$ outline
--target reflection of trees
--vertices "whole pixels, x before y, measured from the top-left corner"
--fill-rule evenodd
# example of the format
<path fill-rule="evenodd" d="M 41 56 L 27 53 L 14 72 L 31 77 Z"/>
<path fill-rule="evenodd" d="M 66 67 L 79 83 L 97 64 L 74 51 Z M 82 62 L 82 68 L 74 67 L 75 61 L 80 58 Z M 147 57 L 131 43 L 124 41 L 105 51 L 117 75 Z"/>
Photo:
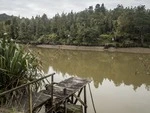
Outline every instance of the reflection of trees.
<path fill-rule="evenodd" d="M 80 77 L 85 77 L 92 78 L 96 87 L 98 87 L 100 82 L 101 85 L 104 79 L 106 78 L 113 81 L 115 84 L 117 86 L 123 83 L 126 85 L 133 85 L 135 89 L 143 84 L 145 84 L 147 88 L 148 89 L 149 89 L 150 81 L 150 75 L 148 74 L 150 61 L 150 55 L 146 54 L 145 55 L 141 54 L 137 54 L 119 53 L 98 52 L 84 51 L 73 51 L 65 50 L 49 49 L 45 49 L 39 48 L 41 49 L 34 49 L 39 52 L 40 57 L 43 62 L 44 69 L 45 73 L 47 71 L 49 66 L 52 66 L 53 68 L 56 72 L 60 72 L 63 74 L 67 73 L 71 75 L 76 75 Z"/>

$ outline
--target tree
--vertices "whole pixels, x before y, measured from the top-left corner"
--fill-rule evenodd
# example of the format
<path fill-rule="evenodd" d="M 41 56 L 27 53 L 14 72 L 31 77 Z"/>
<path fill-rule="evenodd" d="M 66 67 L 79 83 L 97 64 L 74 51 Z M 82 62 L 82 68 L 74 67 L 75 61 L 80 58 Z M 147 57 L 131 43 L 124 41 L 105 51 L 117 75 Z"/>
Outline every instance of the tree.
<path fill-rule="evenodd" d="M 19 25 L 18 21 L 19 23 L 19 18 L 15 17 L 13 17 L 11 21 L 11 25 L 10 26 L 11 30 L 10 31 L 10 35 L 13 39 L 17 39 L 19 34 L 18 33 L 19 26 L 18 23 Z"/>
<path fill-rule="evenodd" d="M 19 26 L 19 32 L 18 30 L 19 34 L 18 39 L 25 41 L 27 37 L 27 28 L 26 24 L 25 19 L 22 19 Z"/>
<path fill-rule="evenodd" d="M 134 12 L 133 11 L 129 9 L 130 10 L 127 10 L 121 14 L 118 18 L 117 23 L 117 32 L 121 35 L 126 36 L 128 34 L 129 35 L 134 34 Z"/>
<path fill-rule="evenodd" d="M 95 8 L 95 12 L 98 13 L 101 11 L 100 4 L 96 4 Z"/>
<path fill-rule="evenodd" d="M 147 33 L 149 29 L 150 23 L 150 17 L 147 13 L 144 5 L 140 5 L 142 6 L 138 6 L 135 11 L 134 24 L 135 22 L 135 30 L 137 34 L 138 34 L 142 45 L 144 44 L 144 37 Z"/>
<path fill-rule="evenodd" d="M 106 9 L 104 5 L 105 4 L 102 4 L 100 9 L 103 14 L 107 13 L 106 12 Z"/>
<path fill-rule="evenodd" d="M 2 22 L 0 22 L 0 37 L 2 37 L 3 36 L 5 31 L 4 30 L 4 23 Z"/>
<path fill-rule="evenodd" d="M 146 7 L 142 5 L 137 7 L 128 7 L 124 8 L 121 4 L 117 5 L 117 7 L 111 10 L 107 10 L 104 4 L 96 4 L 94 9 L 92 5 L 88 8 L 82 11 L 75 13 L 72 11 L 69 13 L 56 14 L 53 18 L 49 19 L 45 13 L 41 16 L 32 17 L 31 19 L 16 17 L 10 18 L 3 22 L 1 20 L 0 33 L 1 34 L 6 33 L 13 38 L 21 41 L 38 42 L 37 40 L 44 40 L 44 39 L 51 42 L 51 38 L 48 37 L 56 37 L 52 35 L 55 34 L 57 37 L 57 41 L 52 41 L 54 45 L 55 44 L 65 44 L 88 45 L 95 45 L 95 39 L 96 41 L 99 37 L 99 40 L 104 40 L 105 43 L 105 38 L 101 38 L 101 37 L 105 36 L 109 37 L 109 41 L 108 39 L 107 42 L 113 42 L 110 40 L 111 36 L 117 40 L 112 41 L 122 44 L 124 41 L 128 40 L 131 41 L 136 44 L 141 45 L 147 44 L 150 43 L 150 10 L 144 8 Z M 48 43 L 50 42 L 43 41 L 43 43 Z"/>

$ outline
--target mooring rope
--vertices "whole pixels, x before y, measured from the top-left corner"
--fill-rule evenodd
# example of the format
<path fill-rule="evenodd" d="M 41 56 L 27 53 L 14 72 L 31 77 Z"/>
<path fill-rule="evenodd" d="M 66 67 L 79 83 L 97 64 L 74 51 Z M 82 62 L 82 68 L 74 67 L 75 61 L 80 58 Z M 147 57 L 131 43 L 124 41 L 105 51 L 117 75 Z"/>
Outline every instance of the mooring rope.
<path fill-rule="evenodd" d="M 95 113 L 97 113 L 96 110 L 93 97 L 91 89 L 90 84 L 88 83 L 90 94 L 92 102 L 93 108 Z"/>

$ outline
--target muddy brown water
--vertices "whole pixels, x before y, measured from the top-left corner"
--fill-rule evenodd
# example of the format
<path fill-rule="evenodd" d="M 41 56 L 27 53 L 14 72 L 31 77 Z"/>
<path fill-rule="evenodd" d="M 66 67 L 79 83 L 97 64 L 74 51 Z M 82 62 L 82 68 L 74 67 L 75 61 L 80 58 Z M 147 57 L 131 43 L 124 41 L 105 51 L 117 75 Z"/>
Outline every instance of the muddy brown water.
<path fill-rule="evenodd" d="M 150 103 L 150 54 L 123 53 L 115 52 L 105 52 L 87 51 L 65 50 L 57 49 L 35 48 L 30 48 L 41 60 L 45 74 L 55 72 L 56 74 L 54 80 L 58 82 L 72 76 L 77 76 L 83 78 L 88 78 L 92 80 L 91 84 L 90 84 L 97 113 L 150 113 L 150 107 L 149 109 Z M 88 113 L 94 113 L 89 92 L 87 89 L 88 95 L 87 93 L 88 99 Z"/>

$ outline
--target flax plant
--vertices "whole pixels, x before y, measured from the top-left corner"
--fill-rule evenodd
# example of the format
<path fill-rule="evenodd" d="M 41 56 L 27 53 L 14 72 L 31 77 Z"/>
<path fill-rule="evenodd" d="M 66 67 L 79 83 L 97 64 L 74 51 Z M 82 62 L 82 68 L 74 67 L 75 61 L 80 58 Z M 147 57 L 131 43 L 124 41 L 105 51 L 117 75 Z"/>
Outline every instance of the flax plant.
<path fill-rule="evenodd" d="M 26 83 L 36 79 L 40 76 L 41 76 L 40 71 L 41 73 L 39 66 L 39 60 L 29 51 L 25 50 L 25 47 L 20 45 L 16 43 L 11 39 L 4 37 L 2 38 L 0 38 L 0 92 L 2 92 Z M 36 85 L 35 83 L 36 89 L 39 87 L 40 83 L 37 83 Z"/>

